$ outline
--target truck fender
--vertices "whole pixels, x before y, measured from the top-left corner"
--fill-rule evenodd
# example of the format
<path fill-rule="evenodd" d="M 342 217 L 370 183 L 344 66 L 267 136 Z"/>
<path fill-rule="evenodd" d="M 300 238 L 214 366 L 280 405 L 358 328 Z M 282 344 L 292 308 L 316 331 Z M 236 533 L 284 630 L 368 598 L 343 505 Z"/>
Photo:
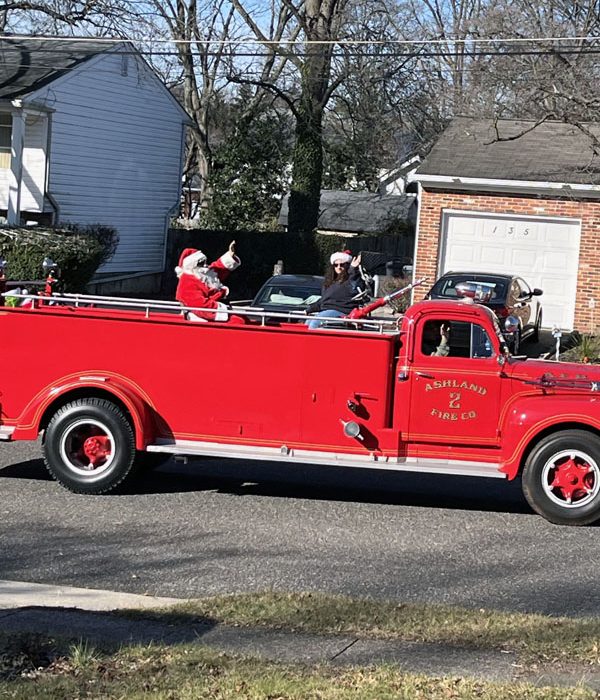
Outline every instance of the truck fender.
<path fill-rule="evenodd" d="M 69 401 L 69 397 L 80 398 L 85 395 L 85 389 L 90 390 L 90 395 L 103 396 L 110 400 L 111 396 L 118 400 L 126 409 L 131 417 L 135 435 L 136 448 L 142 450 L 154 439 L 155 425 L 153 418 L 154 411 L 152 403 L 146 393 L 134 383 L 124 377 L 102 373 L 94 373 L 94 375 L 84 375 L 79 372 L 77 377 L 66 377 L 41 390 L 26 407 L 19 419 L 12 437 L 16 440 L 36 439 L 45 422 L 60 406 Z"/>
<path fill-rule="evenodd" d="M 502 465 L 500 469 L 511 480 L 517 476 L 523 464 L 525 457 L 541 437 L 561 430 L 572 429 L 586 429 L 600 435 L 600 415 L 596 416 L 598 405 L 594 398 L 573 395 L 555 396 L 538 394 L 540 395 L 517 398 L 506 407 L 500 421 L 500 428 L 502 451 Z"/>

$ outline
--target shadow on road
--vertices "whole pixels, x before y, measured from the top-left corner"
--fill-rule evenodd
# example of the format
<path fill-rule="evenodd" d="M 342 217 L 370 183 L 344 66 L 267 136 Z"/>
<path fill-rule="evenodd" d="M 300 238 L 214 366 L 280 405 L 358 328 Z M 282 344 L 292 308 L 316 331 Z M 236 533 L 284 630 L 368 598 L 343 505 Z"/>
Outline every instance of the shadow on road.
<path fill-rule="evenodd" d="M 532 513 L 521 492 L 519 478 L 513 482 L 497 479 L 359 469 L 251 461 L 230 460 L 218 458 L 197 458 L 184 464 L 171 461 L 155 471 L 143 473 L 128 483 L 126 489 L 109 496 L 179 493 L 213 491 L 240 496 L 374 503 L 424 507 L 516 513 Z M 34 459 L 3 467 L 0 471 L 0 479 L 26 479 L 38 481 L 51 481 L 50 477 L 41 459 Z"/>
<path fill-rule="evenodd" d="M 14 464 L 9 465 L 0 469 L 0 478 L 32 479 L 42 481 L 51 481 L 52 477 L 47 470 L 42 459 L 34 459 Z"/>
<path fill-rule="evenodd" d="M 169 466 L 151 474 L 137 484 L 137 493 L 151 493 L 169 491 L 194 490 L 198 487 L 240 496 L 255 496 L 348 502 L 358 502 L 500 512 L 531 513 L 521 493 L 520 481 L 511 483 L 503 480 L 395 472 L 337 467 L 319 467 L 308 465 L 286 465 L 261 462 L 241 465 L 233 460 L 214 460 L 206 465 L 197 460 L 184 466 Z"/>

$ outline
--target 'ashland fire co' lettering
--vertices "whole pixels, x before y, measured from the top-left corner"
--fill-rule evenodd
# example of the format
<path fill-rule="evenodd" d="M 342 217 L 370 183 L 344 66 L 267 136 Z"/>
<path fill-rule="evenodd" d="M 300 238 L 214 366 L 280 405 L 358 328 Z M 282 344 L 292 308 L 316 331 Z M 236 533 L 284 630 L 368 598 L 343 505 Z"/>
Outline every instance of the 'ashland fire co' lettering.
<path fill-rule="evenodd" d="M 437 380 L 426 384 L 426 390 L 427 392 L 439 389 L 445 389 L 449 388 L 456 389 L 463 389 L 468 390 L 483 396 L 487 394 L 487 389 L 484 387 L 474 383 L 466 381 L 462 381 L 455 379 L 447 379 L 445 380 Z"/>
<path fill-rule="evenodd" d="M 458 412 L 454 411 L 444 411 L 436 408 L 432 408 L 430 414 L 433 417 L 446 421 L 472 420 L 477 418 L 477 414 L 475 410 L 462 411 Z"/>

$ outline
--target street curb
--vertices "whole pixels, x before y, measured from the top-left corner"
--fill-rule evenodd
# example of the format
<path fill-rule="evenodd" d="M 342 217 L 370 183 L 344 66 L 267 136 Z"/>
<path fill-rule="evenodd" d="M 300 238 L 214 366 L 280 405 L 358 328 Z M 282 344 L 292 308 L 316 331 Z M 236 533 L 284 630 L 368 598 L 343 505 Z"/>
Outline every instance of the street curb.
<path fill-rule="evenodd" d="M 0 580 L 0 610 L 28 607 L 54 607 L 75 608 L 91 611 L 108 611 L 122 609 L 150 609 L 160 607 L 166 607 L 184 602 L 184 599 L 152 596 L 66 586 L 56 586 L 26 582 Z"/>

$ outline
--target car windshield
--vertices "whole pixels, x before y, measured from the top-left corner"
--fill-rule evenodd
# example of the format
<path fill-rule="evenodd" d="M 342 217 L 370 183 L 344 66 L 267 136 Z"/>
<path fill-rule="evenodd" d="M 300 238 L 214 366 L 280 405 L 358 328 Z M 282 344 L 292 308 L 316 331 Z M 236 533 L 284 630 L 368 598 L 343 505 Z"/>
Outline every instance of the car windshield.
<path fill-rule="evenodd" d="M 272 285 L 268 285 L 258 295 L 254 303 L 258 305 L 265 304 L 273 305 L 298 306 L 304 306 L 318 301 L 321 295 L 314 287 L 298 285 L 296 286 L 289 285 L 284 286 Z"/>
<path fill-rule="evenodd" d="M 456 290 L 456 285 L 465 282 L 488 286 L 492 289 L 491 301 L 503 299 L 506 297 L 506 284 L 503 280 L 499 280 L 494 278 L 486 278 L 474 275 L 467 275 L 459 277 L 444 277 L 437 281 L 432 289 L 431 294 L 437 296 L 451 298 L 455 298 L 459 296 Z"/>

